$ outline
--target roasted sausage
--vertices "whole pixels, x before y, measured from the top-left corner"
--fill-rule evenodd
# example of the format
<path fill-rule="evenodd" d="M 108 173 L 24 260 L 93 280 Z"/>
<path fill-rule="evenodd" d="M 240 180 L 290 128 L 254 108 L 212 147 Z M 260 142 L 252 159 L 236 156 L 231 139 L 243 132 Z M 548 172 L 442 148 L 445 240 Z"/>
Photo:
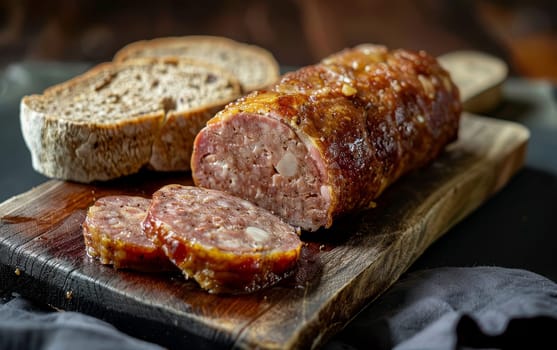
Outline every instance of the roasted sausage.
<path fill-rule="evenodd" d="M 250 201 L 274 213 L 293 225 L 312 231 L 332 225 L 334 219 L 342 214 L 374 205 L 374 200 L 391 184 L 404 174 L 429 163 L 439 155 L 446 145 L 457 138 L 461 108 L 458 90 L 447 73 L 433 57 L 422 51 L 390 50 L 382 46 L 362 45 L 335 54 L 314 65 L 286 74 L 278 84 L 268 90 L 254 92 L 229 105 L 207 123 L 195 140 L 191 166 L 193 179 L 198 186 L 222 190 Z"/>
<path fill-rule="evenodd" d="M 157 246 L 161 247 L 171 261 L 182 270 L 186 278 L 194 278 L 202 288 L 212 293 L 248 293 L 273 285 L 294 271 L 300 254 L 301 242 L 297 230 L 269 212 L 246 201 L 219 191 L 203 189 L 191 186 L 167 185 L 154 193 L 151 205 L 143 224 L 144 231 Z"/>

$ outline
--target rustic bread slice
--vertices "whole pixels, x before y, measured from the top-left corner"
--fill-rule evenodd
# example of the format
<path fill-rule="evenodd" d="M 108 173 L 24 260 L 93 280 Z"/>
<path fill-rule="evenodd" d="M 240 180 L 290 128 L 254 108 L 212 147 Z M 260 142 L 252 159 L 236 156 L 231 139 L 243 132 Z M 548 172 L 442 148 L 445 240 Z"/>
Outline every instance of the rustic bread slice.
<path fill-rule="evenodd" d="M 234 77 L 219 68 L 187 59 L 167 58 L 162 59 L 148 58 L 124 62 L 100 64 L 82 75 L 48 89 L 41 95 L 25 96 L 21 102 L 20 121 L 24 139 L 31 152 L 33 167 L 39 172 L 50 177 L 81 182 L 90 182 L 96 180 L 107 180 L 134 173 L 145 166 L 164 171 L 188 170 L 194 137 L 216 110 L 240 96 L 240 85 Z"/>
<path fill-rule="evenodd" d="M 116 53 L 113 61 L 122 61 L 139 57 L 155 57 L 168 56 L 187 57 L 217 65 L 227 70 L 237 77 L 241 84 L 244 92 L 260 89 L 276 82 L 279 77 L 279 67 L 277 62 L 270 52 L 258 46 L 238 42 L 224 37 L 208 36 L 186 36 L 182 37 L 171 37 L 159 38 L 151 40 L 139 41 L 129 44 Z"/>

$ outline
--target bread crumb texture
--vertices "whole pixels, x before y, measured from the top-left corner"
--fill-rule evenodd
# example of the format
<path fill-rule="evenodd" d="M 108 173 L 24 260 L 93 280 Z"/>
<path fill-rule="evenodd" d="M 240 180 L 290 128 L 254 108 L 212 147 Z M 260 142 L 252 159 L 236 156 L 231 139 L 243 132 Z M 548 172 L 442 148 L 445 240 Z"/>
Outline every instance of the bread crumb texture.
<path fill-rule="evenodd" d="M 264 48 L 235 41 L 227 38 L 207 36 L 187 36 L 183 37 L 170 37 L 134 42 L 121 49 L 115 56 L 115 61 L 123 61 L 140 57 L 185 57 L 210 63 L 220 67 L 238 78 L 244 92 L 247 92 L 263 88 L 276 82 L 279 77 L 279 67 L 278 63 L 272 54 Z"/>

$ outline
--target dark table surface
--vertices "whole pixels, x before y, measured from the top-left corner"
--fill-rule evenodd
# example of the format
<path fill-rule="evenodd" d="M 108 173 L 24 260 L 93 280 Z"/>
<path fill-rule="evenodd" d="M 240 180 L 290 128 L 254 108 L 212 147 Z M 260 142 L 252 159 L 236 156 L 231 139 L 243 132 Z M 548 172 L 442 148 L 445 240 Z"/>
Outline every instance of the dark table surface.
<path fill-rule="evenodd" d="M 557 95 L 555 87 L 548 82 L 510 78 L 503 84 L 503 101 L 494 109 L 483 114 L 492 117 L 515 121 L 527 126 L 531 133 L 525 166 L 515 176 L 508 185 L 436 242 L 411 266 L 409 273 L 429 268 L 450 267 L 494 266 L 529 270 L 557 282 L 557 151 Z M 32 169 L 30 155 L 22 139 L 19 124 L 19 103 L 22 95 L 41 92 L 44 88 L 85 70 L 89 65 L 78 63 L 34 63 L 16 64 L 6 67 L 0 76 L 0 158 L 2 162 L 0 174 L 0 203 L 47 180 Z M 0 292 L 8 299 L 11 292 L 0 285 Z"/>

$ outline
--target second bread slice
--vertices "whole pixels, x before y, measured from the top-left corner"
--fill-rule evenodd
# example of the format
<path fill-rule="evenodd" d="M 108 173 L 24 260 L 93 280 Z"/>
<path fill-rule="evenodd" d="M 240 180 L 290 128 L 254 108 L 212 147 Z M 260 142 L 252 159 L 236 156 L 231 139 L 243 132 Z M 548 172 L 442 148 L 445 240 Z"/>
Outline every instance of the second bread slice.
<path fill-rule="evenodd" d="M 131 43 L 119 50 L 114 57 L 114 61 L 124 61 L 140 57 L 162 57 L 166 56 L 185 57 L 216 65 L 226 70 L 238 78 L 244 92 L 248 92 L 266 87 L 276 82 L 279 77 L 279 65 L 271 52 L 257 45 L 251 45 L 223 37 L 215 36 L 199 36 L 194 35 L 179 37 L 165 37 L 148 40 L 144 40 Z"/>
<path fill-rule="evenodd" d="M 189 170 L 193 139 L 209 118 L 225 104 L 240 96 L 240 86 L 235 78 L 219 68 L 186 59 L 166 58 L 162 59 L 138 59 L 120 63 L 108 63 L 102 64 L 73 79 L 45 90 L 43 94 L 24 97 L 21 102 L 20 122 L 24 139 L 31 152 L 33 167 L 39 172 L 50 177 L 81 182 L 111 179 L 135 173 L 146 166 L 156 170 L 168 171 Z"/>

